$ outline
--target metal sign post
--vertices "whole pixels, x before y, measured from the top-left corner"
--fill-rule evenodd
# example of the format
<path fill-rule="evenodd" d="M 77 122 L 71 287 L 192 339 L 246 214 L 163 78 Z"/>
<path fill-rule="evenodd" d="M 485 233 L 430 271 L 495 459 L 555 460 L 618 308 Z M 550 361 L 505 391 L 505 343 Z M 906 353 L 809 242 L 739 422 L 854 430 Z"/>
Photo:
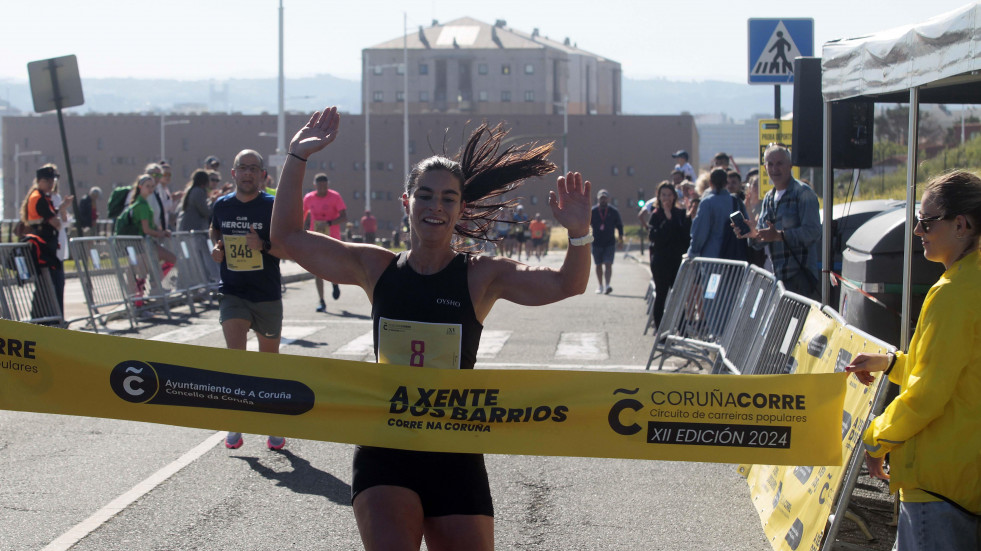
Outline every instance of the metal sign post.
<path fill-rule="evenodd" d="M 74 184 L 69 152 L 62 112 L 63 108 L 78 106 L 84 104 L 84 100 L 78 68 L 76 55 L 71 55 L 36 61 L 28 63 L 28 70 L 35 112 L 40 113 L 56 110 L 58 119 L 70 192 L 73 197 L 73 211 L 78 214 L 78 199 Z M 76 231 L 82 236 L 80 224 L 76 215 Z"/>

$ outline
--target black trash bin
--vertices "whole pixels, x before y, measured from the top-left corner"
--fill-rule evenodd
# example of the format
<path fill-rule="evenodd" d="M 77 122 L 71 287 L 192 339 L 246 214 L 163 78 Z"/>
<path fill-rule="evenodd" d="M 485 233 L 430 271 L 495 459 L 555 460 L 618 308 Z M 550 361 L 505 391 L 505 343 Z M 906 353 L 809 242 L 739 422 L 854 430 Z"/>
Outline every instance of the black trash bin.
<path fill-rule="evenodd" d="M 842 256 L 842 275 L 848 283 L 857 286 L 883 304 L 876 304 L 850 285 L 843 285 L 838 310 L 847 322 L 884 341 L 898 346 L 900 339 L 905 218 L 906 212 L 904 207 L 886 211 L 870 219 L 857 229 L 848 241 Z M 920 239 L 914 235 L 912 245 L 912 309 L 910 320 L 912 330 L 927 292 L 944 271 L 944 265 L 924 259 Z"/>
<path fill-rule="evenodd" d="M 842 254 L 849 239 L 867 221 L 885 211 L 904 207 L 905 202 L 901 200 L 867 200 L 865 201 L 853 201 L 835 204 L 832 213 L 833 218 L 831 235 L 833 260 L 832 271 L 837 274 L 842 274 Z M 840 286 L 832 286 L 829 304 L 836 308 L 840 303 Z"/>

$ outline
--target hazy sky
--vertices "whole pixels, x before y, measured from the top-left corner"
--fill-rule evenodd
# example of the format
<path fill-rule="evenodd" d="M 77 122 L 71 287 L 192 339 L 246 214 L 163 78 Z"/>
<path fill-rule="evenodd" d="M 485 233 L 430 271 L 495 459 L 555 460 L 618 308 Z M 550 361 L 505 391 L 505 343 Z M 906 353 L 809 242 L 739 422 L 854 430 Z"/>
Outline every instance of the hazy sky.
<path fill-rule="evenodd" d="M 916 23 L 967 4 L 964 0 L 798 0 L 781 2 L 748 0 L 603 0 L 599 1 L 511 0 L 358 0 L 342 2 L 323 0 L 285 0 L 285 75 L 292 78 L 324 73 L 359 80 L 361 49 L 402 35 L 404 12 L 411 33 L 436 19 L 443 23 L 467 15 L 488 23 L 504 18 L 510 27 L 530 33 L 537 26 L 541 34 L 560 41 L 568 37 L 581 48 L 620 62 L 626 78 L 714 79 L 741 82 L 747 81 L 747 18 L 814 18 L 816 56 L 824 42 Z M 27 62 L 75 53 L 83 78 L 107 77 L 166 78 L 179 79 L 273 77 L 277 74 L 278 0 L 86 0 L 5 0 L 0 9 L 4 29 L 0 36 L 0 79 L 27 80 Z"/>

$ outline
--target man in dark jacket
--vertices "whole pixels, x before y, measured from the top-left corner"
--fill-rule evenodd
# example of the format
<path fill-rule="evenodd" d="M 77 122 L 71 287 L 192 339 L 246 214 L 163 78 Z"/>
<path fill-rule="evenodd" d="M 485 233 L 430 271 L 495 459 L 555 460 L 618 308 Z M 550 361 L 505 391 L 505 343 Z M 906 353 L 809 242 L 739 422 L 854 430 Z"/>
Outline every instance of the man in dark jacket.
<path fill-rule="evenodd" d="M 77 220 L 83 232 L 87 235 L 94 235 L 96 232 L 94 227 L 98 219 L 97 204 L 98 200 L 101 195 L 101 190 L 98 186 L 93 186 L 87 195 L 82 198 L 79 202 L 79 211 L 77 214 Z"/>

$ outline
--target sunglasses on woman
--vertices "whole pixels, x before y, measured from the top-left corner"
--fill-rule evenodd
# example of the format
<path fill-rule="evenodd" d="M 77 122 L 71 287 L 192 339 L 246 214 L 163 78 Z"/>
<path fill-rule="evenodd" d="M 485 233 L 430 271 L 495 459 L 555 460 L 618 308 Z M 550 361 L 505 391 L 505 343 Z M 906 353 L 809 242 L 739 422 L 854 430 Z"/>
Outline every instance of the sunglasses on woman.
<path fill-rule="evenodd" d="M 944 220 L 953 218 L 955 216 L 945 215 L 940 215 L 929 217 L 923 217 L 917 214 L 916 218 L 917 222 L 921 225 L 925 233 L 929 233 L 933 227 L 933 223 Z"/>

